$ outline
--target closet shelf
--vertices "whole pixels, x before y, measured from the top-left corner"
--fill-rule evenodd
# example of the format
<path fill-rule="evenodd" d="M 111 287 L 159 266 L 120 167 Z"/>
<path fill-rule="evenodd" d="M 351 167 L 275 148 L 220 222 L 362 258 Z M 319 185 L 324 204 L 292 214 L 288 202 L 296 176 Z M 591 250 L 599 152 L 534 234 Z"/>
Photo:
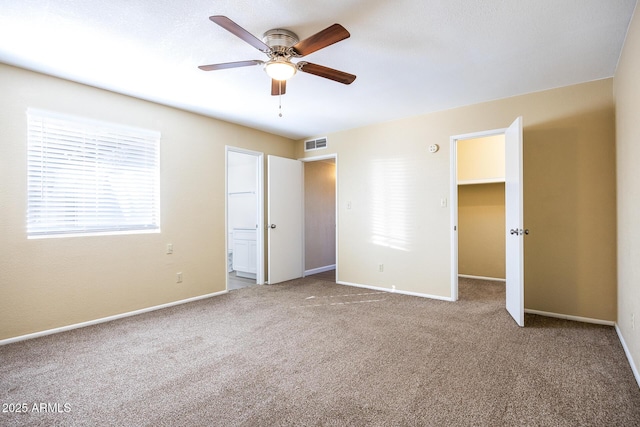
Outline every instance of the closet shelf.
<path fill-rule="evenodd" d="M 476 179 L 477 180 L 460 180 L 456 183 L 459 185 L 472 185 L 481 184 L 500 183 L 504 183 L 505 179 L 502 177 L 500 178 Z"/>
<path fill-rule="evenodd" d="M 255 191 L 242 191 L 238 192 L 230 192 L 227 194 L 232 195 L 240 195 L 251 194 L 255 194 Z"/>

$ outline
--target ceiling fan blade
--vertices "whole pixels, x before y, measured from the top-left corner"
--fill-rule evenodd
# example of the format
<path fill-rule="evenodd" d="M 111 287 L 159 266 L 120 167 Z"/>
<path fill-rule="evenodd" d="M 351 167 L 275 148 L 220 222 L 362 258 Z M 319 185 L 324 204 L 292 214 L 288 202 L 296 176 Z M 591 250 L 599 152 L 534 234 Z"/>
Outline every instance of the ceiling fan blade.
<path fill-rule="evenodd" d="M 281 81 L 273 79 L 272 80 L 271 91 L 271 95 L 273 96 L 284 95 L 286 92 L 286 80 L 281 80 Z"/>
<path fill-rule="evenodd" d="M 199 66 L 198 68 L 204 71 L 210 71 L 223 69 L 243 67 L 263 64 L 265 62 L 258 60 L 250 60 L 246 61 L 241 61 L 225 63 L 214 64 L 206 65 Z"/>
<path fill-rule="evenodd" d="M 356 79 L 355 75 L 344 72 L 319 65 L 306 62 L 298 62 L 298 67 L 301 71 L 339 82 L 347 85 L 352 83 Z"/>
<path fill-rule="evenodd" d="M 255 48 L 265 53 L 270 52 L 270 47 L 233 21 L 225 16 L 217 15 L 215 16 L 210 16 L 209 19 L 220 26 L 238 37 Z"/>
<path fill-rule="evenodd" d="M 350 37 L 350 33 L 342 26 L 337 23 L 299 42 L 292 47 L 293 51 L 300 57 L 308 55 L 316 51 Z"/>

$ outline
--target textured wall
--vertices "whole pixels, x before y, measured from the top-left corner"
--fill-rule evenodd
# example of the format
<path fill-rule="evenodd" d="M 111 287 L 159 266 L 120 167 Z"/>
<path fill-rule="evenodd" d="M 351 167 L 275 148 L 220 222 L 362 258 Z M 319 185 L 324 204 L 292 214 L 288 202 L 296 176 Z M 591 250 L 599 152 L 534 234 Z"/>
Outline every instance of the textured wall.
<path fill-rule="evenodd" d="M 457 145 L 457 167 L 458 181 L 466 181 L 470 182 L 495 179 L 502 179 L 504 182 L 505 170 L 505 139 L 503 134 L 479 138 L 465 139 L 458 140 Z"/>
<path fill-rule="evenodd" d="M 640 206 L 640 173 L 638 165 L 640 161 L 640 130 L 638 120 L 640 116 L 640 31 L 640 13 L 637 9 L 631 23 L 614 81 L 616 105 L 617 169 L 618 257 L 618 312 L 617 323 L 635 363 L 637 379 L 640 383 L 638 372 L 640 368 Z M 632 322 L 633 315 L 635 320 L 635 326 Z"/>
<path fill-rule="evenodd" d="M 462 185 L 458 186 L 458 274 L 493 278 L 505 279 L 505 183 L 494 183 L 492 184 Z"/>

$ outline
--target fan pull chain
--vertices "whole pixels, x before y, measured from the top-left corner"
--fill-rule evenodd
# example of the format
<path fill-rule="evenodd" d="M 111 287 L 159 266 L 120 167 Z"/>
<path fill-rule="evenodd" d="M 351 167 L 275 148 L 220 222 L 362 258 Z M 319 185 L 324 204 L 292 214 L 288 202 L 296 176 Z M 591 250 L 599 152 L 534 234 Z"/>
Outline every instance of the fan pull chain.
<path fill-rule="evenodd" d="M 279 117 L 283 117 L 282 110 L 281 98 L 282 94 L 282 81 L 278 81 L 279 91 Z"/>

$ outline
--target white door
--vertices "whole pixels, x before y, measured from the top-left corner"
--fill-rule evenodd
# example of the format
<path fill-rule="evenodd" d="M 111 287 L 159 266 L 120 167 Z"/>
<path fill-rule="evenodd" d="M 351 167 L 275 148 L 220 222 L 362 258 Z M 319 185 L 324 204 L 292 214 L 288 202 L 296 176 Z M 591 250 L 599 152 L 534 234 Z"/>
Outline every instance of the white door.
<path fill-rule="evenodd" d="M 523 164 L 522 149 L 523 145 L 522 130 L 522 117 L 518 117 L 505 132 L 505 199 L 506 221 L 506 308 L 519 326 L 524 326 L 524 241 L 523 206 Z"/>
<path fill-rule="evenodd" d="M 267 204 L 268 252 L 268 283 L 273 284 L 301 277 L 303 273 L 303 188 L 302 162 L 270 155 L 267 161 L 267 186 L 268 200 Z"/>

